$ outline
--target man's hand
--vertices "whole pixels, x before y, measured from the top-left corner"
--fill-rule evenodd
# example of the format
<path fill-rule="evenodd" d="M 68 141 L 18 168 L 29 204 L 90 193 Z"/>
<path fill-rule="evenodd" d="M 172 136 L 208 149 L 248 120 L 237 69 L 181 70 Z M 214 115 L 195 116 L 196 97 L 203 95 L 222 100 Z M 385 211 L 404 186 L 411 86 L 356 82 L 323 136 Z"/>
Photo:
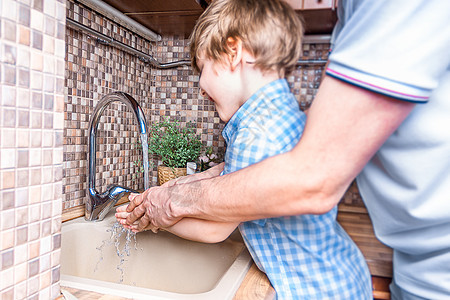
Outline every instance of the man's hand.
<path fill-rule="evenodd" d="M 182 205 L 183 200 L 187 199 L 190 195 L 183 190 L 183 185 L 196 182 L 208 178 L 219 176 L 224 167 L 224 163 L 222 163 L 204 172 L 178 178 L 169 181 L 159 187 L 153 187 L 140 194 L 130 194 L 129 198 L 130 202 L 127 207 L 123 206 L 117 208 L 116 218 L 123 226 L 137 232 L 148 229 L 155 231 L 161 228 L 166 228 L 171 226 L 178 222 L 182 217 L 175 216 L 174 211 L 175 206 L 182 206 L 184 210 L 190 210 L 186 204 Z"/>
<path fill-rule="evenodd" d="M 124 205 L 117 208 L 115 216 L 120 224 L 134 232 L 138 232 L 146 230 L 151 230 L 155 233 L 161 229 L 170 231 L 170 228 L 184 217 L 183 213 L 189 213 L 192 207 L 195 202 L 191 201 L 192 197 L 186 197 L 187 193 L 183 192 L 183 187 L 188 187 L 190 184 L 174 184 L 175 180 L 170 184 L 167 183 L 160 187 L 154 187 L 141 194 L 130 194 L 129 198 L 130 202 L 128 205 Z M 182 212 L 178 218 L 173 213 L 173 207 L 179 207 L 178 211 Z"/>
<path fill-rule="evenodd" d="M 138 227 L 139 223 L 140 222 L 136 221 L 131 225 L 128 225 L 126 220 L 131 213 L 127 211 L 127 205 L 122 205 L 122 206 L 117 207 L 115 216 L 118 222 L 124 226 L 124 227 L 133 231 L 134 232 L 138 232 L 143 231 L 150 230 L 156 233 L 158 232 L 160 228 L 153 226 L 151 223 L 146 227 L 140 230 Z M 138 194 L 131 194 L 129 197 L 130 200 L 134 199 Z"/>
<path fill-rule="evenodd" d="M 147 190 L 141 194 L 132 194 L 129 196 L 130 202 L 128 206 L 122 206 L 116 209 L 116 218 L 124 227 L 133 230 L 134 232 L 138 232 L 149 229 L 156 232 L 159 228 L 168 227 L 178 222 L 181 218 L 174 218 L 171 212 L 169 194 L 165 185 L 160 187 L 154 187 Z"/>

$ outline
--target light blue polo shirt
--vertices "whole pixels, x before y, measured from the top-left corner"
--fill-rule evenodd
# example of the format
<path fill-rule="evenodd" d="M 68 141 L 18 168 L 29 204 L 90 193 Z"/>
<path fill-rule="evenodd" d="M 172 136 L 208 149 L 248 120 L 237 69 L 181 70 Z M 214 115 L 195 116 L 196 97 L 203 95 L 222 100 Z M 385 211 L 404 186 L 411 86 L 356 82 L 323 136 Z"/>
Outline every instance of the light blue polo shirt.
<path fill-rule="evenodd" d="M 348 1 L 342 0 L 339 12 L 339 22 L 333 36 L 334 41 L 327 75 L 363 88 L 393 97 L 399 100 L 418 103 L 409 116 L 387 140 L 357 178 L 358 186 L 373 223 L 376 236 L 384 243 L 394 249 L 394 279 L 397 285 L 406 292 L 428 299 L 450 299 L 450 1 L 434 0 L 401 0 Z"/>

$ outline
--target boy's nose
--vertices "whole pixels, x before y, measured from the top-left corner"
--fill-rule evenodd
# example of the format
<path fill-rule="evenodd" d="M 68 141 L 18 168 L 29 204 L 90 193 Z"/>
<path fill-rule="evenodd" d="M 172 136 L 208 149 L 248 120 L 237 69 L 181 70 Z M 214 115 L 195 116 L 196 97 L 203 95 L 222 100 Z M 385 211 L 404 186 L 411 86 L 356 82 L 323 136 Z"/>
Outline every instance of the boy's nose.
<path fill-rule="evenodd" d="M 207 92 L 202 89 L 200 89 L 200 94 L 205 100 L 209 100 L 214 102 L 214 101 L 207 93 Z"/>

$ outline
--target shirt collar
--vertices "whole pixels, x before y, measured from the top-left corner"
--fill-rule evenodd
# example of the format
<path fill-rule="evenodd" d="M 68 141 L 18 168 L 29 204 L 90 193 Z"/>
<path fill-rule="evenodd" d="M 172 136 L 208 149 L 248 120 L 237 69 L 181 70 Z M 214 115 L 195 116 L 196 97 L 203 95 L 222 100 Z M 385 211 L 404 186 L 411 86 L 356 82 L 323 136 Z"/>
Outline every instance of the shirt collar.
<path fill-rule="evenodd" d="M 233 133 L 238 129 L 242 121 L 246 119 L 249 114 L 253 114 L 260 106 L 261 102 L 268 101 L 269 103 L 273 99 L 281 94 L 290 92 L 290 90 L 286 79 L 282 78 L 271 82 L 262 87 L 253 94 L 235 113 L 230 119 L 225 126 L 222 132 L 222 134 L 227 144 L 231 138 Z"/>

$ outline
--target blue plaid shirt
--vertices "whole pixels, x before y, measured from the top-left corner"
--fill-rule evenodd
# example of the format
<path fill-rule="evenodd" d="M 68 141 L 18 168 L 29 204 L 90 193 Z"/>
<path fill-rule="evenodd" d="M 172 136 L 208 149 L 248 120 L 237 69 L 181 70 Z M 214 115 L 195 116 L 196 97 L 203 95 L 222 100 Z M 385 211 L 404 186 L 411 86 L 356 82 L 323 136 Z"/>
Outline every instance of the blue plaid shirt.
<path fill-rule="evenodd" d="M 370 274 L 362 254 L 350 238 L 336 221 L 337 207 L 322 215 L 304 215 L 264 219 L 241 223 L 239 227 L 246 244 L 257 266 L 266 273 L 279 299 L 372 299 Z M 280 79 L 265 86 L 259 90 L 241 106 L 226 125 L 222 133 L 227 145 L 223 175 L 233 172 L 274 155 L 289 151 L 298 143 L 307 118 L 299 109 L 298 104 L 290 91 L 286 80 Z"/>

